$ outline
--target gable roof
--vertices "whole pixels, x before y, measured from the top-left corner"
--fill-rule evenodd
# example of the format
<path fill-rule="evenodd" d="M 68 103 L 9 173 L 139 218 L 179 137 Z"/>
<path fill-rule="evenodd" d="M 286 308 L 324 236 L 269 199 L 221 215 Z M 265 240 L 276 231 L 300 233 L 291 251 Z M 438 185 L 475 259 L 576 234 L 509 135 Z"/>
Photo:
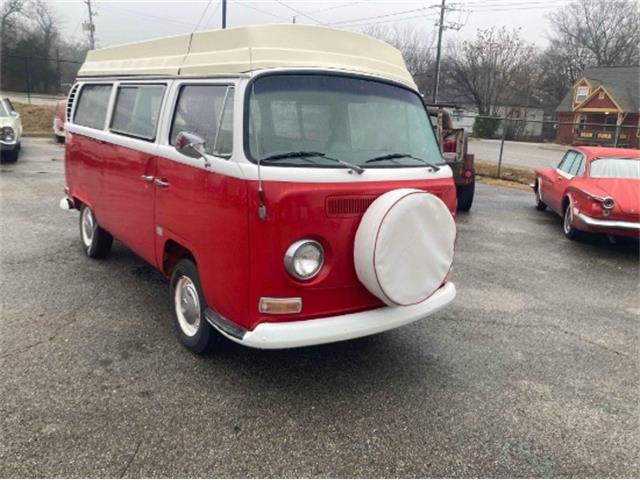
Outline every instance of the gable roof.
<path fill-rule="evenodd" d="M 638 112 L 640 108 L 640 66 L 619 67 L 590 67 L 585 70 L 582 78 L 586 78 L 592 87 L 592 91 L 603 85 L 606 89 L 624 112 Z M 572 86 L 556 109 L 556 112 L 571 112 L 574 93 L 574 86 Z"/>
<path fill-rule="evenodd" d="M 121 45 L 89 51 L 78 76 L 164 75 L 171 76 L 196 75 L 201 76 L 239 74 L 263 69 L 284 67 L 333 69 L 364 73 L 396 81 L 415 89 L 416 85 L 406 67 L 401 52 L 389 44 L 370 36 L 357 33 L 317 26 L 283 24 L 279 25 L 264 25 L 198 32 Z"/>

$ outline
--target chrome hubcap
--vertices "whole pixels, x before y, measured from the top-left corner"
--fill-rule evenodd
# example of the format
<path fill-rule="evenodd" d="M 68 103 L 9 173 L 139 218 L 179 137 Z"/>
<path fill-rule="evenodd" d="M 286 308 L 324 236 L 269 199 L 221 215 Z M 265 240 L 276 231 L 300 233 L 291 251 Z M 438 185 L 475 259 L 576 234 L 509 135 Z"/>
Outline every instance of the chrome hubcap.
<path fill-rule="evenodd" d="M 566 210 L 565 212 L 564 221 L 564 229 L 565 233 L 569 233 L 571 229 L 572 220 L 571 213 L 571 205 L 569 205 Z"/>
<path fill-rule="evenodd" d="M 183 275 L 178 280 L 175 287 L 174 302 L 177 316 L 180 327 L 184 334 L 190 337 L 194 336 L 197 332 L 199 328 L 201 320 L 201 315 L 199 299 L 196 287 L 192 280 L 188 277 Z"/>
<path fill-rule="evenodd" d="M 95 227 L 95 220 L 93 215 L 91 211 L 88 207 L 84 207 L 82 214 L 82 237 L 84 245 L 88 247 L 91 245 L 94 233 Z"/>

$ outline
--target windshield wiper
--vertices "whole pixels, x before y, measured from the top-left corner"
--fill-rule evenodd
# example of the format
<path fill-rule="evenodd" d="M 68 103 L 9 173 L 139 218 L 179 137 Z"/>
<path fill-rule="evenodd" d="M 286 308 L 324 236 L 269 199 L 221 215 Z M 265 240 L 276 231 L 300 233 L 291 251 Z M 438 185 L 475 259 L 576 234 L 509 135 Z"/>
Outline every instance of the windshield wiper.
<path fill-rule="evenodd" d="M 441 168 L 425 160 L 408 153 L 392 153 L 386 155 L 376 156 L 364 162 L 367 163 L 371 163 L 388 160 L 394 160 L 402 158 L 410 158 L 421 162 L 427 166 L 433 169 L 434 172 L 436 172 Z"/>
<path fill-rule="evenodd" d="M 322 152 L 308 151 L 293 151 L 284 153 L 269 155 L 259 161 L 268 163 L 286 159 L 297 158 L 301 158 L 306 159 L 312 157 L 320 157 L 338 163 L 359 174 L 364 173 L 364 168 L 346 161 L 328 156 Z"/>

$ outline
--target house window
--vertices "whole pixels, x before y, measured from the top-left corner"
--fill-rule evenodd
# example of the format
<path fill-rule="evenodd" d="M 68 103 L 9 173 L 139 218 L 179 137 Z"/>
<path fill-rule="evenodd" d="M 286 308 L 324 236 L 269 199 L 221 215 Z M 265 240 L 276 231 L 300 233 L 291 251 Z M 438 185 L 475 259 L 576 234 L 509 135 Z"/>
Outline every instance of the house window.
<path fill-rule="evenodd" d="M 608 131 L 614 131 L 616 130 L 617 122 L 617 116 L 611 115 L 606 115 L 605 120 L 605 125 L 603 129 L 603 130 Z"/>
<path fill-rule="evenodd" d="M 589 87 L 587 86 L 580 86 L 576 88 L 575 100 L 577 104 L 585 101 L 589 94 Z"/>
<path fill-rule="evenodd" d="M 598 99 L 601 100 L 603 100 L 605 97 L 605 93 L 604 91 L 600 91 L 598 95 Z"/>

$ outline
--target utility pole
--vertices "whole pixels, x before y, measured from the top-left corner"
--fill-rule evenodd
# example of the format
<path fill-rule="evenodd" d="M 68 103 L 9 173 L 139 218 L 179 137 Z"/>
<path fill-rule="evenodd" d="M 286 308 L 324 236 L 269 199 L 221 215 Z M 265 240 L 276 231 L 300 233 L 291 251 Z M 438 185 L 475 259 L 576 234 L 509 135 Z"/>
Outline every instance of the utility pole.
<path fill-rule="evenodd" d="M 296 16 L 295 14 L 292 18 L 292 24 L 296 24 Z"/>
<path fill-rule="evenodd" d="M 438 94 L 440 74 L 441 53 L 443 32 L 444 28 L 445 0 L 442 0 L 440 11 L 440 15 L 437 47 L 436 62 L 436 67 L 434 84 L 433 99 L 433 103 L 436 104 L 438 99 Z"/>
<path fill-rule="evenodd" d="M 226 29 L 227 19 L 227 0 L 222 0 L 222 29 Z"/>
<path fill-rule="evenodd" d="M 93 22 L 93 13 L 91 4 L 91 0 L 85 0 L 86 6 L 87 4 L 88 10 L 89 22 L 85 25 L 85 29 L 89 30 L 90 41 L 90 45 L 91 49 L 95 49 L 95 38 L 94 36 L 95 26 Z"/>

